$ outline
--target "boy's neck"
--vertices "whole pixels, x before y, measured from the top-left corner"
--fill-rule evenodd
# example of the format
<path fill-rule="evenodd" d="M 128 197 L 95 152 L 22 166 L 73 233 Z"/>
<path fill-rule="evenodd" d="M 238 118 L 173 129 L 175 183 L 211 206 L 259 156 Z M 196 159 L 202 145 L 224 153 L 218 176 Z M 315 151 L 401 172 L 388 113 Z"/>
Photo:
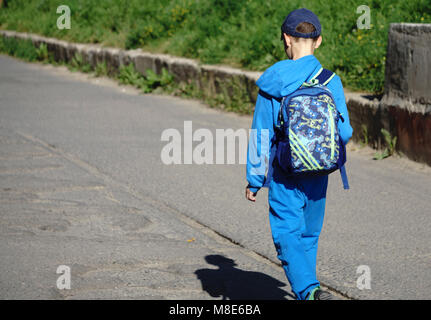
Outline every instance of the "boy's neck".
<path fill-rule="evenodd" d="M 295 51 L 292 52 L 292 60 L 297 60 L 305 56 L 312 55 L 314 54 L 314 50 L 305 49 L 305 47 L 303 50 L 299 50 Z"/>

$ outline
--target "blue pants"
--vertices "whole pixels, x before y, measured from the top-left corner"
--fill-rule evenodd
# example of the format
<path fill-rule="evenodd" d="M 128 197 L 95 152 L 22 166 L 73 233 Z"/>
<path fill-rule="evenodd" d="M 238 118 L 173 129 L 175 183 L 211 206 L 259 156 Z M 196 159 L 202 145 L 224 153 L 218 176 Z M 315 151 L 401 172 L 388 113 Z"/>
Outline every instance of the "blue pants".
<path fill-rule="evenodd" d="M 269 215 L 273 240 L 280 260 L 293 292 L 297 299 L 304 300 L 309 291 L 319 285 L 316 275 L 316 264 L 318 241 L 324 218 L 326 194 L 328 182 L 328 176 L 301 177 L 287 177 L 275 166 L 268 196 L 270 210 Z"/>

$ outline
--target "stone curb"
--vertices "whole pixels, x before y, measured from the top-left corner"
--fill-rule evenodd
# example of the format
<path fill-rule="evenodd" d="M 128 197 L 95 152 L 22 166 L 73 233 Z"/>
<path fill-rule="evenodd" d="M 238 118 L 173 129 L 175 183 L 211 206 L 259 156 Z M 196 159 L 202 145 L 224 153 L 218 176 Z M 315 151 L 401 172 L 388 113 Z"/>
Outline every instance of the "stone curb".
<path fill-rule="evenodd" d="M 194 60 L 162 54 L 156 54 L 145 52 L 140 49 L 132 50 L 104 47 L 99 45 L 71 43 L 65 41 L 27 33 L 21 33 L 13 31 L 0 30 L 0 35 L 6 37 L 27 40 L 31 40 L 35 46 L 45 43 L 49 52 L 53 54 L 55 60 L 59 62 L 70 62 L 76 53 L 81 54 L 84 61 L 90 64 L 93 68 L 99 63 L 106 62 L 109 74 L 117 73 L 121 65 L 133 63 L 137 71 L 145 76 L 147 70 L 152 70 L 159 75 L 164 67 L 172 74 L 177 83 L 193 84 L 206 97 L 214 98 L 218 95 L 223 95 L 231 99 L 239 95 L 243 98 L 248 99 L 251 106 L 255 103 L 258 90 L 255 83 L 262 73 L 241 70 L 224 66 L 203 65 Z M 385 128 L 394 136 L 398 137 L 397 151 L 401 152 L 411 159 L 431 165 L 431 115 L 411 111 L 387 105 L 376 99 L 372 100 L 366 98 L 365 94 L 354 93 L 345 91 L 345 96 L 351 122 L 354 132 L 353 141 L 364 141 L 364 127 L 368 135 L 369 146 L 380 150 L 384 145 L 381 128 Z M 430 143 L 421 143 L 430 139 Z"/>
<path fill-rule="evenodd" d="M 137 71 L 146 76 L 146 70 L 151 70 L 160 75 L 163 68 L 167 69 L 174 77 L 175 81 L 179 83 L 192 84 L 204 92 L 206 96 L 213 97 L 219 94 L 228 94 L 232 99 L 234 90 L 228 87 L 233 84 L 240 87 L 240 90 L 244 92 L 253 104 L 257 95 L 257 90 L 255 82 L 261 74 L 260 72 L 253 72 L 240 70 L 222 66 L 218 66 L 202 65 L 194 60 L 162 54 L 154 54 L 142 51 L 141 49 L 131 50 L 126 50 L 115 48 L 103 47 L 99 45 L 71 43 L 65 41 L 52 38 L 48 38 L 33 34 L 10 31 L 0 30 L 0 34 L 5 37 L 26 40 L 31 40 L 35 46 L 45 43 L 49 52 L 53 54 L 54 60 L 58 62 L 69 62 L 77 52 L 82 55 L 84 62 L 89 64 L 94 68 L 99 63 L 106 62 L 109 74 L 117 73 L 120 66 L 133 63 Z"/>

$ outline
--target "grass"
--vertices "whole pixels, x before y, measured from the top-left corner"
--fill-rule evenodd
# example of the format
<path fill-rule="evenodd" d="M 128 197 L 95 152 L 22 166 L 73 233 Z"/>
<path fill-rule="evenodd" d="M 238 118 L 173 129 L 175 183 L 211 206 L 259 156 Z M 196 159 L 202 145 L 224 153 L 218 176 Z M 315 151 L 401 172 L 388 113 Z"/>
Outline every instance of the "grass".
<path fill-rule="evenodd" d="M 92 69 L 91 65 L 85 62 L 81 54 L 77 53 L 78 54 L 75 54 L 70 63 L 70 64 L 67 65 L 70 71 L 80 71 L 85 73 L 89 73 L 93 70 Z"/>
<path fill-rule="evenodd" d="M 145 93 L 149 93 L 154 91 L 160 88 L 165 90 L 163 91 L 173 91 L 174 81 L 173 76 L 164 68 L 159 76 L 151 70 L 146 70 L 146 74 L 145 76 L 139 73 L 135 68 L 133 64 L 130 64 L 125 66 L 121 66 L 118 74 L 117 79 L 120 83 L 125 84 L 132 85 L 140 89 Z"/>
<path fill-rule="evenodd" d="M 0 41 L 0 52 L 5 53 L 12 56 L 18 57 L 27 61 L 33 62 L 41 59 L 40 54 L 42 48 L 38 51 L 30 40 L 20 41 L 14 40 L 16 39 L 6 38 L 2 37 Z"/>
<path fill-rule="evenodd" d="M 315 54 L 324 66 L 339 74 L 345 86 L 352 90 L 366 91 L 378 94 L 383 91 L 384 73 L 388 29 L 391 22 L 431 23 L 431 2 L 427 0 L 396 1 L 392 0 L 333 0 L 329 1 L 313 0 L 302 1 L 298 0 L 245 0 L 241 1 L 225 0 L 79 0 L 68 1 L 71 11 L 71 30 L 59 30 L 56 26 L 57 17 L 56 8 L 65 1 L 59 0 L 7 0 L 7 7 L 0 9 L 0 28 L 24 32 L 31 32 L 76 42 L 97 43 L 124 48 L 142 48 L 149 51 L 167 53 L 197 59 L 204 63 L 215 64 L 225 64 L 251 70 L 261 71 L 285 57 L 282 43 L 279 39 L 281 23 L 289 11 L 301 7 L 306 7 L 314 11 L 320 18 L 322 25 L 324 42 Z M 371 10 L 371 29 L 357 29 L 356 22 L 360 15 L 356 13 L 356 8 L 361 5 L 368 5 Z"/>
<path fill-rule="evenodd" d="M 363 124 L 361 126 L 362 134 L 362 138 L 360 142 L 360 145 L 363 147 L 367 146 L 369 143 L 369 138 L 368 129 L 367 125 Z"/>
<path fill-rule="evenodd" d="M 397 137 L 392 137 L 391 135 L 386 129 L 382 128 L 381 131 L 385 141 L 386 147 L 382 152 L 376 152 L 373 158 L 375 160 L 381 160 L 386 158 L 395 154 L 396 150 Z"/>

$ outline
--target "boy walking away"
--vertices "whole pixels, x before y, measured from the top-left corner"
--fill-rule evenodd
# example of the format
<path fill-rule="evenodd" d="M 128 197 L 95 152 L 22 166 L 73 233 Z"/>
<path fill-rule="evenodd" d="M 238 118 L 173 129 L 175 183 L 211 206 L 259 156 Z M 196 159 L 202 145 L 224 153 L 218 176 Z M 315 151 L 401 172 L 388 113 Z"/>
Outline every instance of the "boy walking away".
<path fill-rule="evenodd" d="M 276 250 L 287 278 L 297 299 L 302 300 L 329 300 L 333 298 L 331 294 L 321 289 L 316 274 L 316 263 L 318 240 L 323 225 L 328 178 L 328 174 L 339 169 L 342 175 L 344 187 L 349 189 L 344 169 L 345 155 L 345 147 L 352 134 L 341 78 L 323 67 L 313 54 L 322 42 L 321 27 L 318 17 L 309 10 L 303 8 L 292 11 L 286 18 L 281 27 L 281 38 L 284 42 L 285 52 L 290 60 L 283 60 L 268 68 L 256 83 L 260 90 L 257 98 L 248 150 L 246 199 L 256 202 L 256 194 L 261 187 L 268 187 L 269 216 L 272 235 Z"/>

